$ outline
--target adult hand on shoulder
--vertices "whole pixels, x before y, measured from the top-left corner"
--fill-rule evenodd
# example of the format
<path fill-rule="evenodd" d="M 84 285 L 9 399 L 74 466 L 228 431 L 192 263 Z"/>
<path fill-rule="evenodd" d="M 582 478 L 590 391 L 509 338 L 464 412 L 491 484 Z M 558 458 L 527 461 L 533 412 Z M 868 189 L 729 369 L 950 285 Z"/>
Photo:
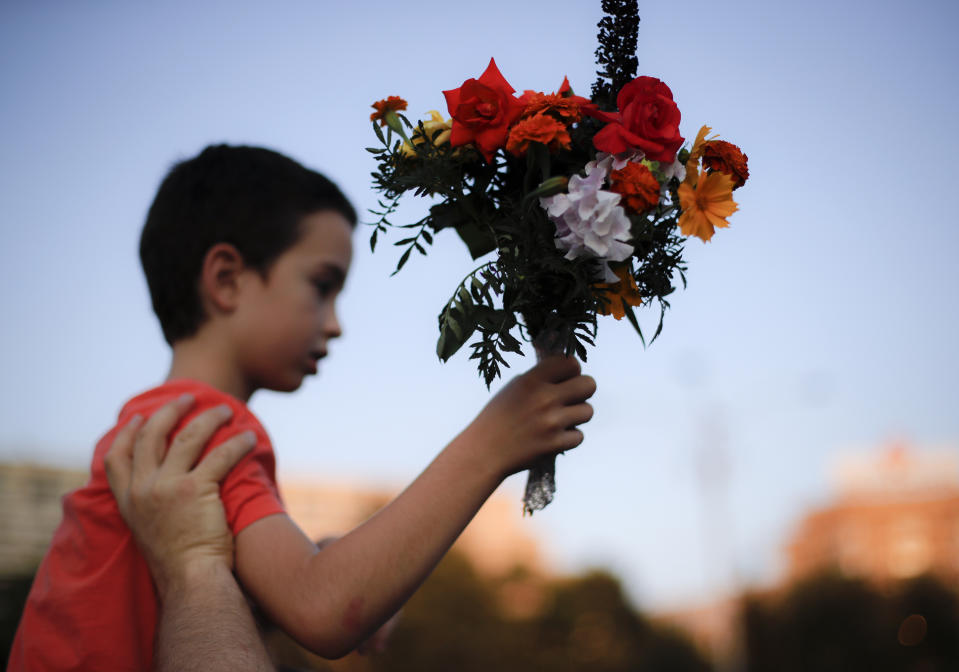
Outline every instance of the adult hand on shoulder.
<path fill-rule="evenodd" d="M 195 400 L 187 395 L 159 409 L 145 424 L 137 416 L 119 431 L 105 459 L 107 476 L 123 519 L 128 523 L 149 567 L 159 593 L 160 607 L 154 650 L 154 672 L 274 672 L 273 666 L 261 640 L 248 605 L 231 572 L 233 561 L 233 540 L 219 495 L 218 483 L 253 446 L 255 438 L 247 433 L 235 436 L 213 449 L 198 465 L 193 466 L 211 436 L 231 415 L 229 408 L 221 406 L 199 414 L 179 432 L 167 448 L 169 434 Z"/>
<path fill-rule="evenodd" d="M 185 573 L 219 563 L 231 569 L 233 565 L 233 538 L 227 526 L 217 484 L 254 445 L 255 438 L 249 431 L 235 436 L 216 447 L 197 466 L 193 466 L 211 436 L 233 414 L 227 406 L 213 408 L 197 416 L 179 432 L 167 448 L 169 434 L 195 401 L 190 395 L 185 396 L 162 407 L 145 422 L 137 415 L 119 431 L 105 459 L 107 476 L 122 516 L 132 531 L 162 595 L 168 583 L 182 579 Z"/>

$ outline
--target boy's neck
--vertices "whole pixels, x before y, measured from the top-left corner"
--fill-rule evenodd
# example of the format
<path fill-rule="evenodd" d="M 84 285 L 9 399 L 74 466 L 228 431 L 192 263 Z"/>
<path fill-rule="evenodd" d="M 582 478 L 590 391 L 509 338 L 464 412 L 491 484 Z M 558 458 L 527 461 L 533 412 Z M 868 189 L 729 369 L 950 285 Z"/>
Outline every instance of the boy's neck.
<path fill-rule="evenodd" d="M 167 380 L 190 379 L 205 383 L 246 403 L 255 390 L 250 388 L 250 384 L 235 365 L 230 351 L 220 339 L 212 338 L 202 328 L 198 334 L 190 338 L 177 341 L 172 347 L 172 361 Z"/>

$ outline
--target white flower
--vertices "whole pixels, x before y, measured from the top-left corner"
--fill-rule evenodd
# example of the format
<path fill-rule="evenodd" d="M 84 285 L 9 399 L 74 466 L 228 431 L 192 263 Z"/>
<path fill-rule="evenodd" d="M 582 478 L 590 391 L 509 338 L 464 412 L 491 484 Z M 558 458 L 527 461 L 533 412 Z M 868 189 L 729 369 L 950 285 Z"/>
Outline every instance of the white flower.
<path fill-rule="evenodd" d="M 540 202 L 557 228 L 556 247 L 567 251 L 566 258 L 573 259 L 583 256 L 594 257 L 604 261 L 624 261 L 633 253 L 633 247 L 624 242 L 630 235 L 630 222 L 619 203 L 621 195 L 602 189 L 614 157 L 608 155 L 598 161 L 592 161 L 585 166 L 586 178 L 576 175 L 569 179 L 568 193 L 541 198 Z M 618 279 L 605 262 L 602 266 L 605 282 L 616 282 Z"/>
<path fill-rule="evenodd" d="M 645 154 L 641 150 L 638 149 L 614 155 L 604 152 L 597 152 L 597 162 L 602 162 L 612 156 L 612 170 L 621 170 L 630 162 L 640 162 L 645 158 Z"/>
<path fill-rule="evenodd" d="M 685 180 L 686 172 L 686 167 L 677 158 L 670 164 L 659 162 L 659 168 L 665 177 L 666 181 L 675 176 L 681 183 Z"/>

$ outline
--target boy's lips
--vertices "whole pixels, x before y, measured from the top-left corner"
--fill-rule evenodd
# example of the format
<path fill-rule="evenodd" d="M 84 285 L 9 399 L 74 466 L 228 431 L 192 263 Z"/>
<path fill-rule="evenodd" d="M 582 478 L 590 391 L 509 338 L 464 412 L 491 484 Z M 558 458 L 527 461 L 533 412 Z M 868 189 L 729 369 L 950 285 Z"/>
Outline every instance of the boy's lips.
<path fill-rule="evenodd" d="M 314 351 L 310 353 L 309 360 L 308 369 L 309 373 L 316 374 L 318 366 L 318 361 L 326 356 L 327 353 L 324 351 Z"/>

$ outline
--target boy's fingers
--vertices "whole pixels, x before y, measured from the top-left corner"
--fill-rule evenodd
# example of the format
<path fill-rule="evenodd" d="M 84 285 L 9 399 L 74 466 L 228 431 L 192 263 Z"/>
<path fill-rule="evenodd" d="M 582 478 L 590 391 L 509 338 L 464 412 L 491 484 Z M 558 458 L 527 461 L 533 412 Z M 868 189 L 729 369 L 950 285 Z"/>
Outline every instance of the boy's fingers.
<path fill-rule="evenodd" d="M 592 419 L 594 411 L 592 406 L 587 403 L 583 403 L 570 406 L 563 409 L 563 426 L 570 428 L 588 422 Z"/>
<path fill-rule="evenodd" d="M 167 444 L 167 437 L 175 425 L 193 404 L 196 399 L 191 395 L 185 394 L 177 399 L 164 405 L 151 416 L 138 432 L 133 453 L 133 480 L 148 479 L 161 463 Z"/>
<path fill-rule="evenodd" d="M 563 432 L 559 440 L 559 445 L 557 448 L 557 452 L 561 452 L 575 448 L 583 442 L 584 438 L 583 432 L 575 428 L 571 428 Z"/>
<path fill-rule="evenodd" d="M 211 450 L 196 467 L 193 472 L 197 477 L 214 482 L 220 482 L 232 468 L 254 447 L 256 439 L 255 434 L 251 431 L 246 431 L 231 438 Z"/>
<path fill-rule="evenodd" d="M 129 485 L 132 469 L 133 449 L 137 432 L 143 423 L 143 417 L 136 413 L 128 423 L 118 431 L 110 448 L 104 459 L 104 463 L 107 479 L 115 497 L 126 490 Z"/>
<path fill-rule="evenodd" d="M 562 404 L 575 404 L 583 402 L 592 397 L 597 388 L 596 381 L 590 376 L 584 375 L 580 375 L 563 382 L 557 386 Z"/>
<path fill-rule="evenodd" d="M 171 443 L 161 467 L 161 471 L 177 474 L 183 474 L 189 471 L 196 461 L 204 448 L 217 429 L 232 416 L 232 411 L 229 406 L 224 404 L 203 412 L 194 418 L 176 434 Z"/>

